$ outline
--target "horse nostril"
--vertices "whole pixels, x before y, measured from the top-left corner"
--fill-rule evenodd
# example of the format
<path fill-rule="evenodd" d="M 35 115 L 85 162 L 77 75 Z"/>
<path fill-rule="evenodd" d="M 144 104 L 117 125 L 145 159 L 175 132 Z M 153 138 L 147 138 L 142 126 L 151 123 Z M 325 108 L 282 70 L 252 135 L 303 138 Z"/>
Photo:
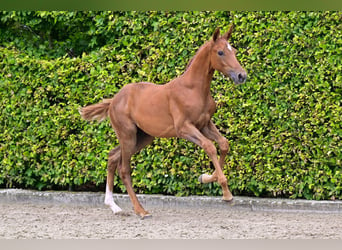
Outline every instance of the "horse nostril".
<path fill-rule="evenodd" d="M 245 81 L 245 76 L 243 74 L 239 73 L 238 76 L 238 80 L 241 84 L 242 83 Z"/>

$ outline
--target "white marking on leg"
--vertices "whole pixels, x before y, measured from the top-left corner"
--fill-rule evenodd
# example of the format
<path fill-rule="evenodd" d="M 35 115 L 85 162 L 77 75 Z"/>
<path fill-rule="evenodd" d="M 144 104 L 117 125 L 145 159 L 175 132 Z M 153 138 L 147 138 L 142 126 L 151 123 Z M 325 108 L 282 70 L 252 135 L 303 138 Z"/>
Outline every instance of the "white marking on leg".
<path fill-rule="evenodd" d="M 113 197 L 113 193 L 109 190 L 108 185 L 106 185 L 105 201 L 104 203 L 110 207 L 114 214 L 122 211 L 122 210 L 114 201 Z"/>

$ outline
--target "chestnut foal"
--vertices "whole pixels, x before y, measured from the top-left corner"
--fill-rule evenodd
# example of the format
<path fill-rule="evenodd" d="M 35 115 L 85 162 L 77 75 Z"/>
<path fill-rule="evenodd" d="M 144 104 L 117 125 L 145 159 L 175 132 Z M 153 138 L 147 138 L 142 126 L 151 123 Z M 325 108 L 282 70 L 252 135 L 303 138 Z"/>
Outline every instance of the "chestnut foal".
<path fill-rule="evenodd" d="M 150 83 L 132 83 L 125 86 L 111 99 L 105 99 L 100 103 L 80 108 L 81 117 L 87 120 L 103 120 L 108 116 L 119 141 L 120 145 L 109 152 L 106 189 L 105 204 L 109 206 L 115 214 L 122 209 L 114 202 L 113 193 L 114 174 L 116 169 L 127 190 L 136 214 L 143 218 L 151 216 L 140 204 L 132 187 L 130 160 L 133 154 L 152 142 L 155 137 L 177 137 L 186 139 L 203 148 L 213 163 L 215 170 L 212 175 L 203 174 L 198 178 L 201 183 L 217 182 L 221 185 L 223 193 L 223 200 L 231 201 L 233 197 L 228 187 L 227 180 L 222 171 L 229 148 L 228 141 L 218 131 L 211 119 L 215 111 L 216 106 L 210 92 L 210 85 L 215 69 L 229 77 L 237 84 L 245 83 L 247 76 L 246 71 L 242 68 L 235 56 L 236 51 L 228 42 L 232 32 L 232 25 L 228 32 L 221 36 L 218 28 L 214 33 L 212 40 L 202 45 L 190 62 L 186 70 L 182 75 L 163 85 L 157 85 Z M 212 141 L 219 143 L 220 155 L 219 160 L 216 148 Z"/>

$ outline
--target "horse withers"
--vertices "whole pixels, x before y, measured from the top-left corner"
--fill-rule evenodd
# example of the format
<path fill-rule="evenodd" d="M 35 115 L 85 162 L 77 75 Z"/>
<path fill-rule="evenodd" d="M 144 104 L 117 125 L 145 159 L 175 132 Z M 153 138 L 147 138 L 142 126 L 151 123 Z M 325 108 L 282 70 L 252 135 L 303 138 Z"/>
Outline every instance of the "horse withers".
<path fill-rule="evenodd" d="M 81 117 L 87 120 L 104 120 L 108 115 L 120 145 L 110 151 L 108 159 L 107 180 L 106 185 L 105 204 L 109 206 L 115 214 L 122 210 L 114 201 L 113 194 L 114 176 L 116 169 L 126 188 L 134 208 L 135 213 L 142 218 L 149 217 L 150 213 L 145 210 L 138 200 L 132 186 L 130 161 L 133 154 L 152 142 L 155 137 L 163 137 L 168 138 L 173 137 L 184 138 L 202 147 L 213 163 L 215 169 L 212 175 L 204 174 L 198 178 L 201 183 L 217 182 L 222 186 L 223 200 L 231 201 L 233 197 L 228 187 L 227 179 L 223 173 L 225 158 L 229 150 L 229 142 L 221 135 L 211 119 L 216 109 L 215 103 L 210 91 L 210 85 L 215 69 L 221 72 L 226 76 L 230 77 L 235 84 L 240 84 L 246 82 L 247 74 L 236 58 L 236 51 L 228 42 L 231 35 L 233 26 L 231 26 L 228 32 L 221 36 L 218 28 L 214 33 L 212 39 L 201 46 L 189 63 L 184 73 L 178 77 L 163 85 L 143 82 L 126 84 L 112 99 L 105 99 L 100 103 L 80 108 Z M 218 158 L 217 151 L 213 141 L 217 142 L 220 150 L 220 157 Z"/>

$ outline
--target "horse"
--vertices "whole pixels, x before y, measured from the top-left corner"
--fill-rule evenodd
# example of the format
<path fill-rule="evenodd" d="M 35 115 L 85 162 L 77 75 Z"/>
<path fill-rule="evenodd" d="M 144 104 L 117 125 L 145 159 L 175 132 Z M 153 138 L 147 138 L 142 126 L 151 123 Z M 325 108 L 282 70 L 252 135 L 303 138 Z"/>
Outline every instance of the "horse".
<path fill-rule="evenodd" d="M 131 83 L 125 85 L 112 99 L 104 99 L 102 102 L 84 107 L 79 110 L 82 118 L 89 121 L 94 120 L 102 121 L 109 115 L 111 125 L 119 141 L 119 145 L 110 151 L 108 157 L 105 203 L 116 214 L 123 210 L 114 202 L 113 195 L 114 177 L 116 169 L 126 188 L 135 212 L 139 216 L 143 219 L 152 215 L 142 207 L 132 187 L 130 162 L 132 156 L 146 146 L 152 143 L 155 137 L 172 138 L 170 137 L 182 138 L 194 143 L 203 149 L 209 157 L 213 164 L 215 169 L 212 174 L 202 174 L 198 179 L 200 183 L 218 182 L 221 187 L 224 201 L 232 201 L 233 196 L 228 187 L 227 179 L 223 173 L 225 158 L 229 150 L 229 141 L 221 135 L 211 119 L 216 109 L 215 102 L 210 91 L 210 86 L 215 69 L 230 78 L 237 85 L 245 83 L 247 76 L 246 70 L 241 66 L 236 57 L 236 49 L 232 47 L 228 41 L 232 34 L 233 24 L 222 36 L 218 27 L 213 34 L 212 38 L 200 47 L 188 64 L 183 74 L 165 84 L 155 84 L 147 82 Z M 214 141 L 218 144 L 220 152 L 219 159 L 216 147 Z"/>

